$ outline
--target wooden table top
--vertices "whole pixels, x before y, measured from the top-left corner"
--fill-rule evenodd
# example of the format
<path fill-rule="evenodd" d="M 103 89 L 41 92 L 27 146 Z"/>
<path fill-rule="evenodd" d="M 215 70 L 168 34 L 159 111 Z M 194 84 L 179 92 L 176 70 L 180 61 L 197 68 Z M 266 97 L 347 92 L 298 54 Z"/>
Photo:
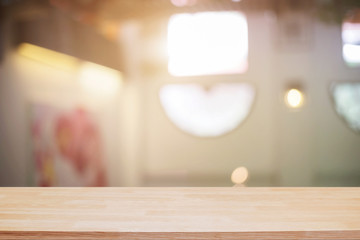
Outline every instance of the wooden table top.
<path fill-rule="evenodd" d="M 260 188 L 231 187 L 227 188 L 0 188 L 0 239 L 97 239 L 208 239 L 253 239 L 257 238 L 266 239 L 292 239 L 296 238 L 317 239 L 360 239 L 360 188 Z"/>

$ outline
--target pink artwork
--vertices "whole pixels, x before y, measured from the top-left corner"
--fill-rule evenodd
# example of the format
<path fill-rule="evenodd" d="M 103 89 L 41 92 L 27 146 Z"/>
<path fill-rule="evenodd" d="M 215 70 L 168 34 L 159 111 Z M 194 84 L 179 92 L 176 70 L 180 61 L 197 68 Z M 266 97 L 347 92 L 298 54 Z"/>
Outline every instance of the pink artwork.
<path fill-rule="evenodd" d="M 98 124 L 89 112 L 82 108 L 78 108 L 66 111 L 43 105 L 35 105 L 32 110 L 31 132 L 32 140 L 32 149 L 35 162 L 36 182 L 37 186 L 107 186 L 104 162 L 103 143 Z"/>

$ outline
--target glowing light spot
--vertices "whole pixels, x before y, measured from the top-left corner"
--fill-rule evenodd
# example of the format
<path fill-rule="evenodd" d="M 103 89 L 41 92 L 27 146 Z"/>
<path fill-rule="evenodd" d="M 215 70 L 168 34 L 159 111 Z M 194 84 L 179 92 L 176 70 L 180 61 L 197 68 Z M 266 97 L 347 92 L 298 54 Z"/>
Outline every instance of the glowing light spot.
<path fill-rule="evenodd" d="M 18 52 L 19 54 L 28 58 L 34 60 L 61 70 L 68 71 L 75 71 L 79 65 L 80 61 L 76 58 L 72 57 L 68 55 L 37 46 L 27 43 L 22 43 L 18 48 Z"/>
<path fill-rule="evenodd" d="M 109 68 L 96 64 L 88 62 L 85 62 L 82 66 L 80 70 L 80 82 L 85 91 L 90 92 L 88 93 L 104 96 L 111 96 L 115 94 L 119 90 L 121 79 L 121 73 L 113 69 Z"/>
<path fill-rule="evenodd" d="M 245 16 L 238 12 L 203 12 L 192 14 L 176 14 L 171 17 L 168 24 L 168 52 L 169 58 L 168 69 L 169 73 L 175 76 L 185 76 L 242 73 L 246 71 L 248 66 L 247 60 L 248 52 L 248 33 L 247 22 Z"/>
<path fill-rule="evenodd" d="M 247 168 L 243 167 L 238 167 L 232 172 L 231 179 L 234 184 L 240 184 L 244 183 L 247 179 L 249 175 Z"/>
<path fill-rule="evenodd" d="M 285 101 L 288 106 L 292 108 L 298 108 L 302 106 L 304 101 L 304 97 L 302 93 L 302 92 L 297 89 L 291 89 L 286 93 L 285 97 Z"/>
<path fill-rule="evenodd" d="M 226 84 L 218 84 L 206 91 L 200 84 L 169 84 L 161 88 L 160 93 L 160 100 L 167 116 L 177 127 L 186 132 L 199 137 L 213 137 L 222 135 L 236 128 L 248 116 L 255 96 L 255 90 L 251 85 L 243 83 L 230 83 Z"/>
<path fill-rule="evenodd" d="M 113 41 L 117 40 L 119 33 L 120 26 L 119 25 L 117 22 L 107 21 L 102 21 L 99 25 L 99 27 L 98 27 L 100 31 L 103 35 L 104 36 L 108 39 Z"/>

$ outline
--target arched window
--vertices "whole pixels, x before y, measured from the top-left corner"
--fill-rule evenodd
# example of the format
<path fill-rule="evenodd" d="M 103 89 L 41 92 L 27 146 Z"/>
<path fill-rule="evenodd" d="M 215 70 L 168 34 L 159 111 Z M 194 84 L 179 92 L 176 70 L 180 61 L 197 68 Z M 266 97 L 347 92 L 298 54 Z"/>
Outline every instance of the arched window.
<path fill-rule="evenodd" d="M 354 83 L 340 83 L 333 86 L 332 91 L 332 95 L 334 100 L 335 108 L 336 112 L 342 117 L 350 128 L 357 132 L 360 132 L 360 82 L 356 82 Z"/>
<path fill-rule="evenodd" d="M 251 85 L 244 83 L 223 83 L 215 85 L 208 90 L 198 84 L 170 84 L 163 86 L 160 90 L 160 100 L 167 116 L 178 128 L 190 134 L 201 137 L 213 137 L 222 135 L 236 128 L 248 116 L 255 96 L 255 90 Z"/>

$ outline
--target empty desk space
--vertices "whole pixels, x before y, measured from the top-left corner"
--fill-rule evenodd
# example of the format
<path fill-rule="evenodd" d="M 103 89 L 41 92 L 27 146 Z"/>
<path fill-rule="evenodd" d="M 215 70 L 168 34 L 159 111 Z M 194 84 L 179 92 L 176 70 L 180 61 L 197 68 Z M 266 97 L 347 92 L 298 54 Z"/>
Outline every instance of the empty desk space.
<path fill-rule="evenodd" d="M 360 188 L 260 188 L 230 187 L 228 188 L 0 188 L 0 239 L 163 239 L 292 239 L 296 238 L 307 239 L 353 239 L 360 238 Z"/>

